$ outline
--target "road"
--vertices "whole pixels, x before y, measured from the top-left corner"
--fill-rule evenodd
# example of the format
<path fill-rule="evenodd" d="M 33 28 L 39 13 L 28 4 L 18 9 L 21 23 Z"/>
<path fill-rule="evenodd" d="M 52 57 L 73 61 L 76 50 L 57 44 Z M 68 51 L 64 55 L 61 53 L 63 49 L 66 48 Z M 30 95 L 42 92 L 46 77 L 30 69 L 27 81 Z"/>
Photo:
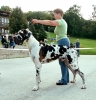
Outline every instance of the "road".
<path fill-rule="evenodd" d="M 87 89 L 80 89 L 82 85 L 82 81 L 78 74 L 77 76 L 75 84 L 70 83 L 67 85 L 60 86 L 56 86 L 56 82 L 61 78 L 61 73 L 59 65 L 57 60 L 53 62 L 46 64 L 43 65 L 41 71 L 41 80 L 40 87 L 38 91 L 32 91 L 33 86 L 34 88 L 35 82 L 35 68 L 33 63 L 30 58 L 30 57 L 25 58 L 21 58 L 7 59 L 0 60 L 0 96 L 0 100 L 96 100 L 96 55 L 80 55 L 79 60 L 79 64 L 81 71 L 85 73 L 85 77 L 86 81 Z M 72 74 L 69 70 L 70 74 L 70 80 L 73 78 Z"/>

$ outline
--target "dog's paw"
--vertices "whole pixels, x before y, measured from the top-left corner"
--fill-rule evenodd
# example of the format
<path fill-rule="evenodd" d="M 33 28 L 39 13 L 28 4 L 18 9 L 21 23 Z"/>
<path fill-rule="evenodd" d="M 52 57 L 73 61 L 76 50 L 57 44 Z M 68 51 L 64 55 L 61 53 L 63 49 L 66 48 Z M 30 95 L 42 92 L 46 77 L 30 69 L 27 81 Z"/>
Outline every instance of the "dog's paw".
<path fill-rule="evenodd" d="M 75 83 L 75 81 L 70 81 L 70 83 Z"/>
<path fill-rule="evenodd" d="M 81 89 L 86 89 L 86 86 L 82 86 Z"/>
<path fill-rule="evenodd" d="M 36 91 L 40 88 L 37 86 L 33 86 L 35 87 L 31 90 L 34 91 Z"/>
<path fill-rule="evenodd" d="M 40 84 L 41 80 L 40 79 L 38 83 Z"/>

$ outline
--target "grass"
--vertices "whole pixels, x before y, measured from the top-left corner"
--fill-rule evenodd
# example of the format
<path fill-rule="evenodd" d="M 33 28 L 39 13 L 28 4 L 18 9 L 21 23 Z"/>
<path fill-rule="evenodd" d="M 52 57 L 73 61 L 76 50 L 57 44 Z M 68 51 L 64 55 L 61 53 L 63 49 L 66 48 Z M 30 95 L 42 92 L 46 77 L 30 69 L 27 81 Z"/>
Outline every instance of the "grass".
<path fill-rule="evenodd" d="M 54 33 L 48 32 L 47 35 L 47 37 L 51 38 L 55 38 L 56 37 Z"/>
<path fill-rule="evenodd" d="M 70 42 L 74 44 L 75 43 L 77 38 L 79 39 L 80 43 L 80 47 L 83 48 L 94 48 L 94 49 L 80 50 L 80 54 L 85 55 L 96 55 L 96 40 L 83 38 L 76 37 L 78 38 L 70 37 Z M 53 33 L 47 33 L 48 38 L 55 38 L 55 34 Z M 51 40 L 49 40 L 48 42 L 50 45 Z M 55 45 L 56 43 L 56 41 L 54 40 Z"/>
<path fill-rule="evenodd" d="M 80 47 L 83 48 L 93 48 L 95 49 L 82 50 L 80 50 L 80 54 L 85 55 L 96 55 L 96 40 L 83 38 L 78 38 L 80 42 Z M 75 43 L 77 38 L 72 38 L 74 37 L 70 38 L 70 41 L 73 43 Z"/>

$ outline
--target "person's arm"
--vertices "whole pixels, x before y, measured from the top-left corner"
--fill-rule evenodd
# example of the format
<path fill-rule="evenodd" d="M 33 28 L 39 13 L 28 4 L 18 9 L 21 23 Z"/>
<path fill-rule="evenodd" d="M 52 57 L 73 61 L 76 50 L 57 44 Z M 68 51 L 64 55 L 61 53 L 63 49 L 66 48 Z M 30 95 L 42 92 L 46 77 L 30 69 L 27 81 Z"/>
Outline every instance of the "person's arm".
<path fill-rule="evenodd" d="M 52 26 L 58 26 L 59 24 L 57 20 L 41 20 L 33 19 L 32 22 L 34 24 L 39 23 L 40 24 Z"/>
<path fill-rule="evenodd" d="M 79 49 L 80 47 L 80 41 L 79 43 Z"/>

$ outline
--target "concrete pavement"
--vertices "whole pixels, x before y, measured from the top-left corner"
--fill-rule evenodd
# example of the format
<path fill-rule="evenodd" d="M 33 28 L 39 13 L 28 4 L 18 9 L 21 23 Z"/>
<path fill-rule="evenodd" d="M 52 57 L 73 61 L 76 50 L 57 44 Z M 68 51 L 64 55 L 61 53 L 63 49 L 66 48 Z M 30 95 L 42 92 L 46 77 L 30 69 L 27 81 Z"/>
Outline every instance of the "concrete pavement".
<path fill-rule="evenodd" d="M 69 83 L 68 85 L 64 86 L 57 86 L 55 85 L 57 81 L 61 78 L 61 73 L 59 65 L 57 60 L 53 62 L 46 64 L 43 65 L 41 71 L 41 82 L 40 87 L 38 91 L 32 91 L 33 86 L 34 88 L 35 82 L 35 68 L 33 63 L 30 58 L 30 57 L 25 58 L 21 58 L 7 59 L 0 60 L 0 73 L 1 71 L 0 80 L 0 100 L 96 100 L 96 55 L 80 55 L 79 60 L 79 64 L 81 71 L 85 73 L 85 77 L 86 81 L 87 89 L 81 90 L 83 89 L 80 89 L 82 85 L 82 81 L 78 74 L 76 78 L 76 80 L 77 80 L 75 84 Z M 71 71 L 70 73 L 70 81 L 73 77 Z"/>

